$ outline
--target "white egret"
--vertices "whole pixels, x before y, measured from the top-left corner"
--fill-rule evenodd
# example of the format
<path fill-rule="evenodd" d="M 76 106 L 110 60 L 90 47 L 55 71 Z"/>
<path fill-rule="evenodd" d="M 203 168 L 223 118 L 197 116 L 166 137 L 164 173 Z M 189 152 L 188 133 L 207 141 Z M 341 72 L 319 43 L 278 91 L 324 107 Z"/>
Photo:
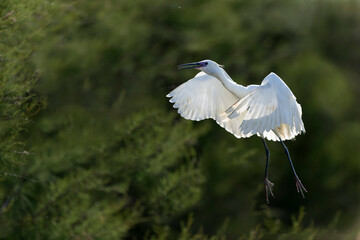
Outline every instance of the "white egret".
<path fill-rule="evenodd" d="M 255 85 L 243 86 L 235 83 L 220 65 L 213 61 L 209 60 L 203 60 L 203 61 L 179 65 L 179 69 L 196 69 L 201 71 L 196 76 L 176 88 L 167 95 L 174 108 L 178 108 L 178 113 L 186 119 L 198 121 L 209 118 L 213 119 L 221 126 L 238 138 L 246 138 L 256 134 L 257 136 L 261 137 L 266 151 L 265 186 L 266 201 L 269 202 L 268 195 L 270 193 L 274 197 L 272 190 L 273 184 L 268 179 L 268 166 L 270 155 L 265 139 L 273 141 L 280 141 L 284 149 L 294 175 L 297 190 L 304 197 L 303 191 L 307 192 L 297 175 L 291 160 L 289 152 L 283 141 L 292 139 L 297 135 L 305 131 L 304 125 L 301 117 L 302 113 L 301 106 L 296 101 L 295 97 L 289 88 L 277 74 L 271 73 L 267 75 L 260 85 Z"/>

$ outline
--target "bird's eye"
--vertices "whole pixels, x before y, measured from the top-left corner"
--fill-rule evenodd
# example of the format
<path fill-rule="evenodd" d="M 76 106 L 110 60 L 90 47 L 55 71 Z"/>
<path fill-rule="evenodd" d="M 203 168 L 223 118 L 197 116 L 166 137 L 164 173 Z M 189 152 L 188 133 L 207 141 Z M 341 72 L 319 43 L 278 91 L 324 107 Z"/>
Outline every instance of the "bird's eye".
<path fill-rule="evenodd" d="M 208 62 L 203 63 L 206 65 L 208 65 Z"/>

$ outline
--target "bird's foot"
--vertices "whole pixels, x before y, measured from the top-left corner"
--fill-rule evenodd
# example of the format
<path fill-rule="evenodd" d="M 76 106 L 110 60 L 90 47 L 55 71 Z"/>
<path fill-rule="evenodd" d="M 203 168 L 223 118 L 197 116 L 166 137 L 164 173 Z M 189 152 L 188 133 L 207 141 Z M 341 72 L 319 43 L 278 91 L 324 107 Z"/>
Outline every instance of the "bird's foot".
<path fill-rule="evenodd" d="M 303 198 L 305 198 L 304 193 L 304 192 L 307 193 L 307 190 L 306 189 L 301 182 L 301 180 L 297 177 L 299 176 L 295 176 L 296 188 L 298 193 L 300 192 Z"/>
<path fill-rule="evenodd" d="M 273 183 L 269 181 L 267 177 L 266 177 L 264 181 L 265 186 L 266 200 L 269 205 L 269 198 L 268 196 L 270 191 L 271 196 L 274 198 L 275 198 L 274 193 L 273 195 L 272 189 L 274 185 Z"/>

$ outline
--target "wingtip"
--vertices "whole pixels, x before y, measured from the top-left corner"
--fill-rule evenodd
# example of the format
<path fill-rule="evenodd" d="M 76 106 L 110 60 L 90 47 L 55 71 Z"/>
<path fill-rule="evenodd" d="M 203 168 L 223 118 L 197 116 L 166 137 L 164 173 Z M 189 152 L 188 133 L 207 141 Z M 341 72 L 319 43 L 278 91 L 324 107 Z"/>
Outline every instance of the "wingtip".
<path fill-rule="evenodd" d="M 267 75 L 270 76 L 278 76 L 276 73 L 272 72 L 271 72 Z"/>
<path fill-rule="evenodd" d="M 281 79 L 275 72 L 271 72 L 264 78 L 269 78 L 267 79 L 272 78 L 275 79 L 273 78 L 277 79 Z"/>

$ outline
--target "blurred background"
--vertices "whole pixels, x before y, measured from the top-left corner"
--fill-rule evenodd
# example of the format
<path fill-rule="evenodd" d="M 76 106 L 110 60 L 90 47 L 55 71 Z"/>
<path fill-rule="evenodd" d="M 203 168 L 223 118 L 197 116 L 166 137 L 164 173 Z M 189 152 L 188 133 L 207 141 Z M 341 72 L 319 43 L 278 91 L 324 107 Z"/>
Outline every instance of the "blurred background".
<path fill-rule="evenodd" d="M 95 1 L 75 0 L 2 0 L 0 6 L 0 239 L 282 239 L 360 239 L 360 109 L 358 105 L 360 98 L 360 1 L 300 0 L 226 0 L 222 1 L 112 0 Z M 290 167 L 280 143 L 268 143 L 271 153 L 269 178 L 274 184 L 275 199 L 266 205 L 263 180 L 266 159 L 261 138 L 237 139 L 211 120 L 193 122 L 180 118 L 164 95 L 195 75 L 196 71 L 177 71 L 176 65 L 210 58 L 222 65 L 235 81 L 242 85 L 259 84 L 269 72 L 274 71 L 289 85 L 303 109 L 303 119 L 307 133 L 287 142 L 297 173 L 308 191 L 304 200 L 297 192 Z"/>

